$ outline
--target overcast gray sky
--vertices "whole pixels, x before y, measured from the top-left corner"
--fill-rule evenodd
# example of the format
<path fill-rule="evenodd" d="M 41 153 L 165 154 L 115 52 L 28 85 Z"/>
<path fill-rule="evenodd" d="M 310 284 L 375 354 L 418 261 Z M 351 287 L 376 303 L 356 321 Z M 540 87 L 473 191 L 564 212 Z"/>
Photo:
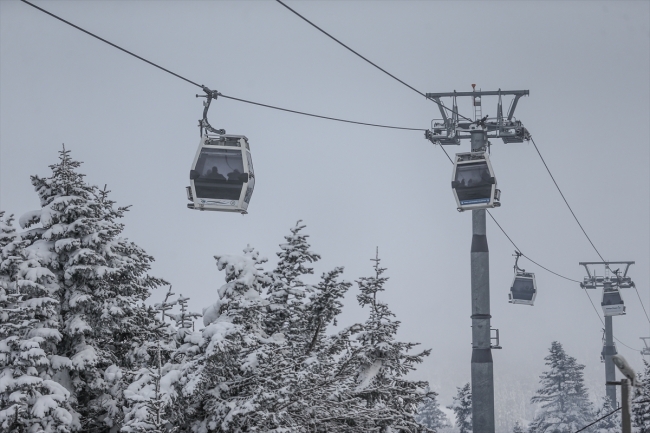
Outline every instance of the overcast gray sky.
<path fill-rule="evenodd" d="M 199 139 L 197 120 L 203 111 L 197 88 L 94 39 L 16 0 L 1 0 L 0 11 L 0 209 L 19 215 L 40 206 L 28 175 L 48 175 L 63 142 L 81 162 L 89 183 L 108 186 L 119 205 L 133 205 L 125 220 L 127 236 L 157 258 L 152 273 L 169 280 L 197 311 L 216 300 L 223 277 L 214 266 L 214 253 L 237 253 L 249 243 L 275 263 L 277 246 L 297 219 L 304 219 L 314 250 L 322 255 L 316 274 L 344 264 L 348 281 L 369 274 L 376 245 L 391 277 L 384 298 L 402 322 L 400 338 L 421 342 L 434 352 L 414 376 L 430 380 L 442 403 L 449 404 L 456 387 L 469 380 L 471 351 L 469 277 L 471 213 L 458 213 L 450 188 L 451 166 L 443 153 L 416 131 L 393 131 L 302 117 L 219 98 L 208 115 L 213 126 L 249 137 L 258 180 L 248 215 L 188 211 L 184 189 Z M 352 47 L 422 92 L 470 91 L 472 82 L 484 90 L 530 89 L 530 96 L 520 100 L 515 114 L 531 132 L 557 180 L 592 240 L 607 260 L 636 260 L 630 272 L 647 307 L 650 301 L 650 2 L 591 2 L 291 1 L 290 5 Z M 138 1 L 40 1 L 36 4 L 179 74 L 231 96 L 309 112 L 367 122 L 423 128 L 440 115 L 436 106 L 340 47 L 273 1 Z M 602 326 L 584 292 L 574 283 L 555 277 L 523 259 L 521 266 L 537 274 L 538 294 L 535 307 L 507 304 L 514 248 L 491 220 L 488 224 L 491 267 L 492 326 L 500 329 L 503 350 L 493 353 L 500 426 L 532 415 L 526 401 L 537 386 L 550 343 L 558 339 L 586 368 L 586 378 L 594 397 L 604 395 L 604 367 L 600 360 Z M 502 206 L 492 213 L 524 253 L 557 272 L 579 281 L 584 275 L 577 262 L 599 259 L 564 204 L 531 144 L 493 143 L 491 157 L 502 194 Z M 623 292 L 628 315 L 614 318 L 615 336 L 637 350 L 650 328 L 635 291 Z M 366 319 L 356 304 L 356 288 L 347 296 L 343 325 Z M 639 370 L 642 365 L 640 354 L 618 343 L 618 350 Z M 496 114 L 496 99 L 484 99 L 484 114 Z M 446 149 L 451 153 L 469 151 L 468 142 Z M 600 315 L 600 293 L 589 293 Z M 469 116 L 471 107 L 460 105 L 461 113 Z"/>

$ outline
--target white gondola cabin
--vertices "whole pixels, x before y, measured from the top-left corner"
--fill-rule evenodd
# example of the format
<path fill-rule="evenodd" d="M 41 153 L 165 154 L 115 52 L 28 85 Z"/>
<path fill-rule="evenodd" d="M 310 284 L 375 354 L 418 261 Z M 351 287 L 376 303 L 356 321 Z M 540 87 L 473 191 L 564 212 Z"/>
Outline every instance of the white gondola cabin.
<path fill-rule="evenodd" d="M 535 277 L 533 273 L 521 272 L 523 273 L 517 273 L 514 278 L 510 289 L 509 298 L 509 303 L 515 304 L 534 305 L 537 291 Z"/>
<path fill-rule="evenodd" d="M 201 140 L 190 171 L 190 185 L 187 189 L 188 198 L 192 203 L 187 204 L 189 209 L 247 213 L 247 209 L 254 189 L 255 178 L 248 139 L 241 135 L 224 135 L 215 136 L 204 135 Z"/>
<path fill-rule="evenodd" d="M 497 185 L 495 176 L 488 155 L 484 152 L 472 152 L 470 153 L 462 153 L 456 154 L 455 159 L 451 185 L 457 204 L 457 209 L 460 211 L 499 207 L 500 192 L 496 187 Z"/>
<path fill-rule="evenodd" d="M 611 289 L 604 289 L 603 294 L 601 305 L 605 316 L 625 315 L 625 308 L 624 303 L 619 290 L 616 288 Z"/>

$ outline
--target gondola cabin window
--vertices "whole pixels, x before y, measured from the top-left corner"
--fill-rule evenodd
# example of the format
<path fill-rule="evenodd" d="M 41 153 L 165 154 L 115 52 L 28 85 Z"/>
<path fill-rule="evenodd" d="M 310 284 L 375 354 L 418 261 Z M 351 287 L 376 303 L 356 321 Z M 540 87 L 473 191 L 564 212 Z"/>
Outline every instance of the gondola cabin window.
<path fill-rule="evenodd" d="M 481 163 L 467 164 L 458 167 L 456 171 L 456 189 L 461 205 L 480 203 L 489 203 L 492 192 L 492 186 L 494 181 L 490 174 L 487 164 L 484 162 Z"/>
<path fill-rule="evenodd" d="M 202 148 L 195 170 L 199 176 L 193 180 L 195 181 L 196 193 L 198 198 L 208 198 L 230 200 L 238 200 L 240 195 L 245 173 L 242 154 L 241 150 L 219 149 Z"/>

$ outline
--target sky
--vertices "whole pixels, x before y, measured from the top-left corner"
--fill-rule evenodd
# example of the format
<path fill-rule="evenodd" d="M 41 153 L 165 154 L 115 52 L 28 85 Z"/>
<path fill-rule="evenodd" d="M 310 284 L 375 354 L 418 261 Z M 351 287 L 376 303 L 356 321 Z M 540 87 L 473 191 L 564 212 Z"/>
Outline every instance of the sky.
<path fill-rule="evenodd" d="M 425 139 L 423 132 L 374 128 L 305 117 L 221 98 L 212 103 L 208 117 L 212 126 L 249 138 L 257 180 L 248 215 L 187 210 L 188 173 L 199 142 L 198 120 L 202 113 L 201 89 L 113 48 L 17 0 L 1 0 L 0 5 L 0 209 L 18 215 L 40 206 L 28 176 L 48 176 L 63 143 L 80 162 L 89 183 L 108 187 L 119 205 L 130 205 L 124 234 L 156 258 L 151 273 L 168 281 L 198 311 L 216 301 L 223 276 L 215 267 L 214 254 L 237 254 L 250 243 L 274 265 L 279 245 L 296 221 L 303 220 L 313 249 L 323 257 L 315 266 L 315 276 L 342 264 L 348 282 L 370 274 L 376 247 L 390 278 L 383 297 L 401 322 L 399 339 L 419 342 L 433 352 L 412 377 L 429 380 L 443 405 L 450 404 L 456 388 L 469 381 L 471 352 L 470 279 L 471 212 L 458 213 L 450 186 L 452 167 L 442 150 Z M 530 96 L 520 99 L 515 115 L 531 133 L 556 180 L 590 238 L 606 260 L 636 260 L 629 272 L 650 314 L 650 2 L 342 1 L 288 1 L 289 5 L 363 55 L 421 92 L 469 91 L 473 82 L 482 90 L 530 90 Z M 233 97 L 349 120 L 425 129 L 440 115 L 437 106 L 346 50 L 273 1 L 78 2 L 53 0 L 36 4 L 190 80 Z M 490 219 L 488 223 L 492 326 L 499 329 L 502 349 L 493 351 L 498 429 L 509 429 L 515 419 L 531 420 L 535 409 L 526 403 L 535 391 L 551 341 L 561 341 L 568 353 L 585 365 L 585 378 L 595 401 L 604 395 L 600 291 L 585 292 L 575 283 L 549 273 L 522 258 L 519 266 L 536 274 L 538 293 L 534 307 L 508 304 L 507 295 L 513 277 L 514 247 Z M 577 262 L 600 260 L 564 203 L 531 143 L 507 144 L 492 141 L 491 158 L 501 193 L 501 207 L 491 212 L 524 254 L 559 274 L 580 281 L 585 274 Z M 638 370 L 643 366 L 640 350 L 650 327 L 634 289 L 623 291 L 627 314 L 613 318 L 618 351 Z M 355 287 L 348 294 L 340 327 L 364 320 L 367 314 L 357 306 Z M 496 98 L 485 98 L 483 114 L 496 115 Z M 469 151 L 469 142 L 445 148 L 450 154 Z M 460 114 L 473 115 L 467 101 L 459 101 Z M 152 295 L 151 302 L 163 299 L 164 287 Z"/>

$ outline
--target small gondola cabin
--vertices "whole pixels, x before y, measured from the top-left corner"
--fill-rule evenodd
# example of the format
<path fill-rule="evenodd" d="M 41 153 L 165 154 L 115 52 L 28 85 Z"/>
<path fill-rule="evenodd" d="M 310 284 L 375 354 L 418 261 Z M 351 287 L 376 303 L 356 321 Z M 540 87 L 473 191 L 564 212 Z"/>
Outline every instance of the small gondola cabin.
<path fill-rule="evenodd" d="M 499 207 L 500 192 L 496 187 L 497 185 L 495 176 L 488 155 L 484 152 L 472 152 L 470 153 L 460 153 L 455 155 L 455 159 L 451 185 L 457 204 L 457 209 L 460 211 Z"/>
<path fill-rule="evenodd" d="M 535 277 L 533 273 L 519 273 L 514 277 L 509 294 L 509 303 L 515 304 L 534 305 L 537 291 Z"/>
<path fill-rule="evenodd" d="M 188 198 L 192 203 L 187 204 L 190 209 L 246 213 L 254 188 L 255 178 L 248 139 L 242 135 L 224 135 L 215 136 L 204 135 L 201 140 L 190 171 L 190 185 L 187 189 Z"/>
<path fill-rule="evenodd" d="M 620 293 L 618 289 L 611 289 L 609 290 L 604 290 L 601 305 L 605 316 L 625 315 L 625 308 L 623 300 Z"/>

